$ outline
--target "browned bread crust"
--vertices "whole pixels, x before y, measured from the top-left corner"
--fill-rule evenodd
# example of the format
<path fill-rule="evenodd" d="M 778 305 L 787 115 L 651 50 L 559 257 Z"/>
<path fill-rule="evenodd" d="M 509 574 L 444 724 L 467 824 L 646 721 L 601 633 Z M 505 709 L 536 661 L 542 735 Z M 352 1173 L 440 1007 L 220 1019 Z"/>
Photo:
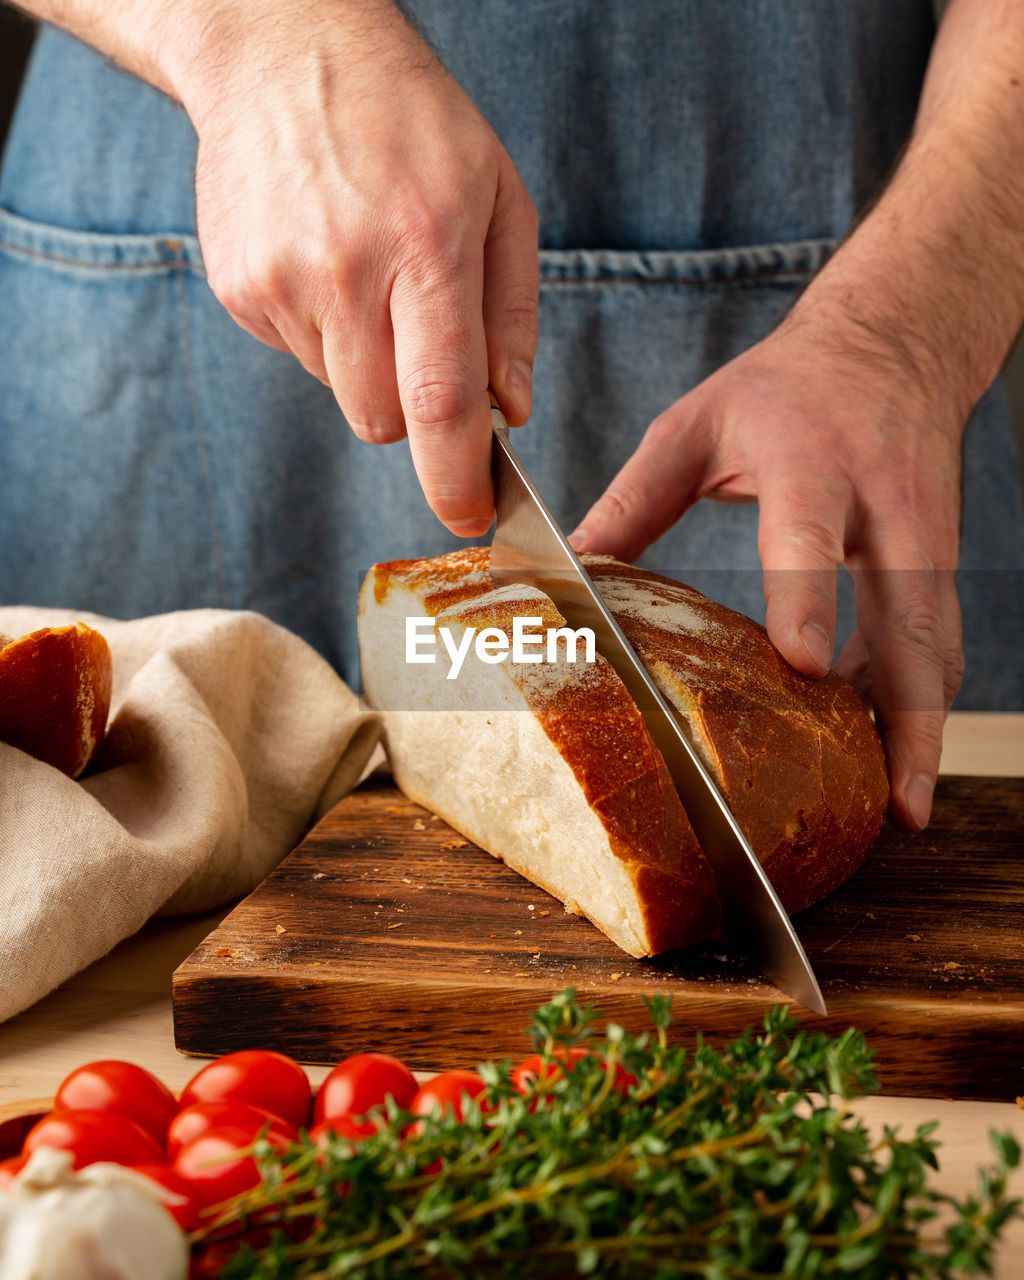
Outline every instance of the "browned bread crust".
<path fill-rule="evenodd" d="M 720 914 L 713 877 L 661 757 L 650 738 L 642 718 L 614 670 L 600 655 L 595 663 L 558 667 L 555 680 L 532 665 L 508 663 L 508 673 L 551 742 L 571 769 L 590 806 L 604 825 L 613 854 L 626 866 L 642 909 L 651 955 L 707 937 L 709 920 L 714 927 Z M 510 637 L 515 615 L 541 617 L 541 628 L 566 626 L 565 619 L 547 597 L 527 598 L 513 588 L 483 593 L 490 579 L 481 577 L 479 595 L 466 596 L 466 582 L 456 583 L 457 602 L 447 590 L 430 601 L 447 600 L 441 616 L 477 627 L 496 627 Z M 468 553 L 483 568 L 489 557 L 485 550 Z"/>
<path fill-rule="evenodd" d="M 108 717 L 112 687 L 112 660 L 106 638 L 81 622 L 67 626 L 41 629 L 14 640 L 0 639 L 0 739 L 75 778 L 90 764 L 102 741 Z"/>
<path fill-rule="evenodd" d="M 817 680 L 799 674 L 778 654 L 762 626 L 679 583 L 609 558 L 586 556 L 586 567 L 666 697 L 683 713 L 731 809 L 788 910 L 793 913 L 827 895 L 857 869 L 880 831 L 888 801 L 889 789 L 882 747 L 871 717 L 855 689 L 833 671 Z"/>
<path fill-rule="evenodd" d="M 888 789 L 882 749 L 871 718 L 856 692 L 834 672 L 817 681 L 799 675 L 778 655 L 761 626 L 680 584 L 602 556 L 583 559 L 623 628 L 661 688 L 689 722 L 695 742 L 788 909 L 795 912 L 831 891 L 858 867 L 884 820 Z M 603 824 L 613 856 L 627 868 L 648 935 L 644 954 L 669 949 L 711 934 L 718 923 L 718 908 L 706 865 L 662 763 L 625 688 L 603 658 L 598 663 L 560 672 L 506 662 L 503 666 Z M 396 590 L 408 593 L 423 614 L 466 626 L 495 626 L 510 634 L 513 615 L 541 616 L 543 627 L 564 623 L 551 602 L 525 587 L 495 589 L 487 571 L 489 551 L 476 547 L 433 559 L 396 561 L 374 567 L 363 587 L 363 618 Z M 391 758 L 399 785 L 438 748 L 428 740 L 412 740 L 404 728 Z M 368 659 L 362 639 L 368 700 L 386 711 L 391 707 L 388 674 Z M 543 866 L 517 868 L 568 903 L 573 886 L 545 882 Z M 456 799 L 441 816 L 501 857 L 505 853 L 466 828 Z M 414 799 L 438 810 L 431 783 L 421 779 Z"/>

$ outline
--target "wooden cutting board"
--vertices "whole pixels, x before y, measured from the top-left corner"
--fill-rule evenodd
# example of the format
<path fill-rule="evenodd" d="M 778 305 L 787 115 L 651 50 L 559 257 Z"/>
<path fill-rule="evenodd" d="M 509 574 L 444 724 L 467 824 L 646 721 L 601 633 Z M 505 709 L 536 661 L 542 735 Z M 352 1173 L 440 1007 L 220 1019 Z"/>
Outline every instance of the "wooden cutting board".
<path fill-rule="evenodd" d="M 766 1006 L 784 998 L 720 946 L 702 946 L 642 962 L 625 955 L 585 920 L 567 915 L 559 904 L 382 781 L 370 781 L 336 807 L 266 881 L 244 900 L 177 970 L 172 983 L 176 1045 L 185 1052 L 214 1055 L 245 1047 L 275 1047 L 308 1062 L 333 1062 L 350 1053 L 381 1047 L 420 1069 L 440 1069 L 528 1051 L 523 1031 L 535 1007 L 568 984 L 613 1019 L 636 1030 L 648 1026 L 643 993 L 672 993 L 677 1035 L 702 1030 L 712 1040 L 730 1038 L 761 1019 Z M 930 828 L 914 837 L 887 826 L 861 871 L 826 901 L 795 918 L 830 1008 L 827 1020 L 795 1009 L 808 1023 L 836 1034 L 852 1024 L 869 1036 L 886 1093 L 1005 1100 L 1024 1094 L 1024 779 L 941 778 Z"/>

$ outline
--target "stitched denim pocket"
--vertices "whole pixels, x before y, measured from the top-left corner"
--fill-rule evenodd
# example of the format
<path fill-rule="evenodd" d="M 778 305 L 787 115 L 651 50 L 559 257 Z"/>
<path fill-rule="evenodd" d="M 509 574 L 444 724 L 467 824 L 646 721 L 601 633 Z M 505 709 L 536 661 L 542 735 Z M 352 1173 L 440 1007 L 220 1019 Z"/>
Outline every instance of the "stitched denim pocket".
<path fill-rule="evenodd" d="M 187 268 L 203 273 L 202 257 L 197 238 L 189 234 L 143 235 L 101 233 L 73 230 L 27 219 L 0 208 L 0 253 L 60 272 L 102 272 L 159 273 L 171 268 Z"/>

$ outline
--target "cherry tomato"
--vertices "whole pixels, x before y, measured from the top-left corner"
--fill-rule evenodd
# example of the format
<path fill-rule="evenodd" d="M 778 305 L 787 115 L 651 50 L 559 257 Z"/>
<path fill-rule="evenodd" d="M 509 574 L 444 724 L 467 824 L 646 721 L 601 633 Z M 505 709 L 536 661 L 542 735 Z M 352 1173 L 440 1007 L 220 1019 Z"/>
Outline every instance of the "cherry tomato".
<path fill-rule="evenodd" d="M 185 1144 L 172 1162 L 172 1169 L 190 1182 L 201 1207 L 214 1205 L 250 1189 L 259 1183 L 260 1175 L 256 1159 L 246 1151 L 253 1143 L 252 1131 L 244 1127 L 230 1125 L 206 1131 Z M 268 1141 L 277 1148 L 287 1145 L 286 1141 L 268 1134 Z"/>
<path fill-rule="evenodd" d="M 310 1130 L 310 1137 L 317 1146 L 325 1148 L 332 1136 L 350 1140 L 354 1144 L 376 1133 L 378 1129 L 373 1120 L 357 1120 L 353 1115 L 344 1114 L 321 1121 Z"/>
<path fill-rule="evenodd" d="M 156 1076 L 134 1063 L 116 1060 L 101 1060 L 81 1066 L 67 1076 L 58 1089 L 54 1105 L 54 1110 L 87 1110 L 112 1111 L 129 1117 L 153 1135 L 158 1142 L 163 1142 L 171 1119 L 178 1109 L 178 1104 L 172 1093 Z"/>
<path fill-rule="evenodd" d="M 421 1086 L 411 1101 L 408 1109 L 416 1116 L 426 1116 L 435 1112 L 446 1114 L 451 1112 L 459 1122 L 464 1118 L 464 1098 L 475 1097 L 486 1089 L 484 1081 L 477 1073 L 469 1070 L 450 1070 L 438 1074 Z"/>
<path fill-rule="evenodd" d="M 16 1155 L 0 1161 L 0 1191 L 8 1189 L 27 1161 L 24 1155 Z"/>
<path fill-rule="evenodd" d="M 383 1053 L 363 1053 L 346 1058 L 333 1069 L 321 1084 L 314 1105 L 314 1120 L 318 1123 L 324 1119 L 346 1114 L 361 1116 L 376 1106 L 382 1105 L 390 1095 L 400 1108 L 407 1108 L 419 1088 L 411 1071 L 398 1059 Z"/>
<path fill-rule="evenodd" d="M 168 1130 L 166 1146 L 168 1159 L 172 1161 L 184 1144 L 210 1129 L 231 1125 L 244 1128 L 251 1132 L 252 1140 L 264 1129 L 285 1141 L 294 1141 L 297 1137 L 297 1129 L 287 1121 L 265 1109 L 246 1102 L 225 1101 L 194 1103 L 181 1110 L 173 1119 Z"/>
<path fill-rule="evenodd" d="M 457 1069 L 440 1073 L 425 1083 L 411 1101 L 409 1109 L 413 1114 L 422 1117 L 432 1114 L 453 1115 L 460 1123 L 464 1117 L 464 1098 L 478 1096 L 486 1087 L 479 1075 L 473 1071 Z M 424 1130 L 424 1120 L 419 1118 L 404 1131 L 405 1138 L 417 1138 Z M 439 1158 L 421 1170 L 425 1174 L 432 1175 L 440 1170 L 442 1162 Z"/>
<path fill-rule="evenodd" d="M 537 1053 L 527 1058 L 514 1069 L 511 1075 L 511 1081 L 520 1094 L 529 1094 L 543 1090 L 543 1082 L 553 1082 L 563 1076 L 563 1069 L 558 1061 L 543 1058 Z M 622 1096 L 626 1096 L 630 1088 L 638 1082 L 635 1077 L 616 1062 L 613 1089 Z M 568 1061 L 571 1066 L 591 1056 L 596 1056 L 595 1051 L 581 1046 L 569 1048 Z M 567 1059 L 565 1050 L 559 1046 L 555 1052 L 555 1058 L 563 1062 Z"/>
<path fill-rule="evenodd" d="M 77 1169 L 98 1161 L 111 1161 L 127 1165 L 164 1162 L 163 1150 L 153 1136 L 133 1120 L 116 1112 L 80 1110 L 53 1111 L 35 1124 L 24 1140 L 22 1151 L 26 1157 L 43 1145 L 70 1150 L 73 1155 L 73 1168 Z"/>
<path fill-rule="evenodd" d="M 200 1202 L 190 1181 L 167 1164 L 142 1164 L 134 1166 L 135 1172 L 142 1174 L 181 1198 L 179 1203 L 160 1202 L 184 1231 L 193 1231 L 199 1224 L 199 1214 Z"/>
<path fill-rule="evenodd" d="M 311 1086 L 303 1068 L 291 1058 L 277 1052 L 264 1050 L 243 1050 L 223 1056 L 206 1065 L 193 1077 L 181 1095 L 181 1108 L 198 1102 L 235 1101 L 252 1103 L 282 1118 L 297 1128 L 305 1127 L 309 1123 L 311 1102 Z"/>

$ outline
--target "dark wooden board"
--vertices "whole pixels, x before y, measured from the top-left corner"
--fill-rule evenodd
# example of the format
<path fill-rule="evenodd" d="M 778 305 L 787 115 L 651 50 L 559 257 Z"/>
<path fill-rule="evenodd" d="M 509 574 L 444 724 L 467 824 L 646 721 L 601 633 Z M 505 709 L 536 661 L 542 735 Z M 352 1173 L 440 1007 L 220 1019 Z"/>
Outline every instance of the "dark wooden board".
<path fill-rule="evenodd" d="M 367 1048 L 385 1048 L 421 1069 L 444 1068 L 526 1051 L 524 1029 L 534 1008 L 567 984 L 614 1019 L 635 1029 L 647 1025 L 642 993 L 673 992 L 677 1035 L 701 1030 L 714 1040 L 732 1036 L 760 1020 L 766 1006 L 783 998 L 739 960 L 711 944 L 640 962 L 624 954 L 585 920 L 567 915 L 561 905 L 402 796 L 390 783 L 367 783 L 336 807 L 268 879 L 237 907 L 174 973 L 173 989 L 176 1044 L 185 1053 L 218 1054 L 255 1045 L 278 1048 L 308 1062 L 329 1062 Z M 887 1093 L 1008 1100 L 1024 1093 L 1024 779 L 945 778 L 940 780 L 931 827 L 914 837 L 887 826 L 861 871 L 829 899 L 795 918 L 830 1007 L 827 1020 L 794 1010 L 814 1025 L 835 1033 L 852 1024 L 869 1035 Z"/>

